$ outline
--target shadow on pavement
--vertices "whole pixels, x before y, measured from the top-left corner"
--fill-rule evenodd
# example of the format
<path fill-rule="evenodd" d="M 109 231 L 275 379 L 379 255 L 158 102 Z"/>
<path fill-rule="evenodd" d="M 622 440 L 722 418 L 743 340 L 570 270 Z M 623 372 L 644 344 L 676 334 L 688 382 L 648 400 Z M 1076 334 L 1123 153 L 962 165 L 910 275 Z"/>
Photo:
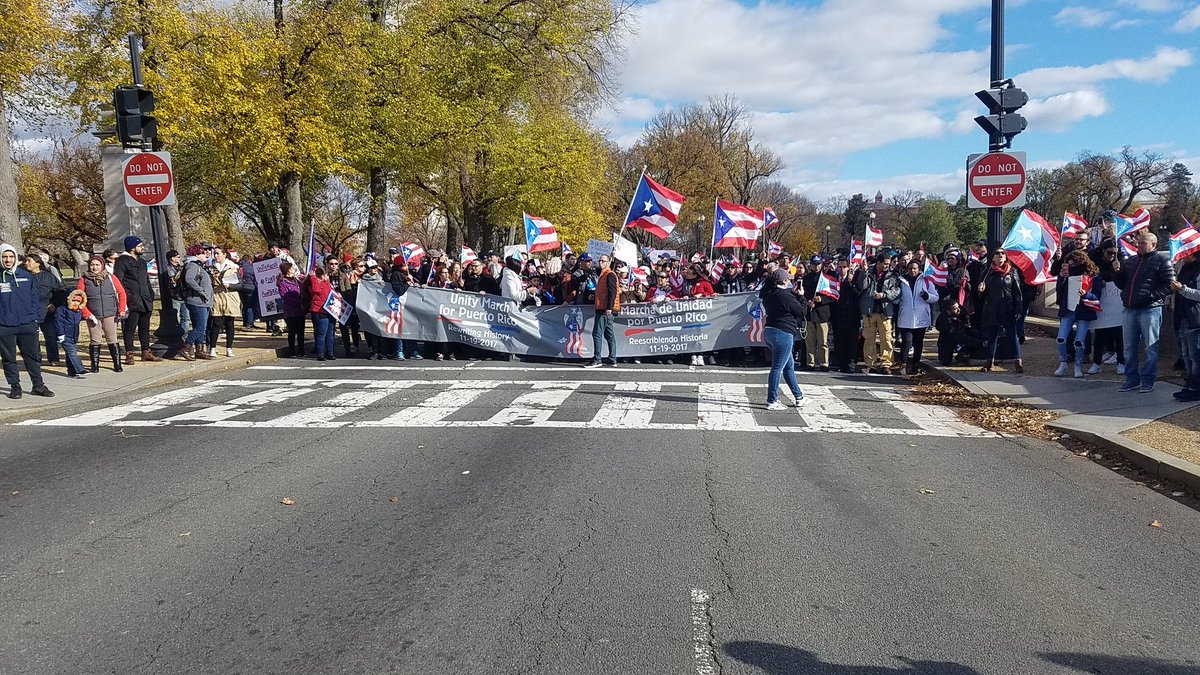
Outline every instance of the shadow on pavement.
<path fill-rule="evenodd" d="M 1041 653 L 1039 657 L 1049 662 L 1087 673 L 1098 675 L 1200 675 L 1200 665 L 1175 663 L 1163 660 L 1140 657 L 1074 653 Z"/>
<path fill-rule="evenodd" d="M 900 658 L 908 665 L 899 669 L 883 666 L 859 666 L 834 664 L 821 661 L 813 652 L 789 646 L 753 641 L 728 642 L 722 647 L 725 653 L 741 662 L 758 667 L 770 675 L 979 675 L 978 671 L 958 663 L 939 661 L 916 661 Z"/>

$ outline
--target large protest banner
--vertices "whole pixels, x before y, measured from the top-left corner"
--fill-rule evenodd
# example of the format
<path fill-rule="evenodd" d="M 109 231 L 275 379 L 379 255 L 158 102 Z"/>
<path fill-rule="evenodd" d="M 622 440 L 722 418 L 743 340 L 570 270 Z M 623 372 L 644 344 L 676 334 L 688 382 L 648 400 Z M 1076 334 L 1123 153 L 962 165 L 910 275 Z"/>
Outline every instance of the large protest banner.
<path fill-rule="evenodd" d="M 260 319 L 272 319 L 282 316 L 282 306 L 277 284 L 280 273 L 279 268 L 281 260 L 275 257 L 269 257 L 261 261 L 254 262 L 253 266 L 257 288 L 258 313 Z"/>
<path fill-rule="evenodd" d="M 590 306 L 523 307 L 502 297 L 439 289 L 410 288 L 403 296 L 396 296 L 387 283 L 364 281 L 359 284 L 357 310 L 363 328 L 377 335 L 422 341 L 466 343 L 497 352 L 548 357 L 592 359 L 594 309 Z M 705 298 L 623 306 L 615 322 L 618 357 L 639 357 L 697 353 L 729 348 L 763 345 L 764 320 L 761 304 L 755 293 L 743 293 Z"/>

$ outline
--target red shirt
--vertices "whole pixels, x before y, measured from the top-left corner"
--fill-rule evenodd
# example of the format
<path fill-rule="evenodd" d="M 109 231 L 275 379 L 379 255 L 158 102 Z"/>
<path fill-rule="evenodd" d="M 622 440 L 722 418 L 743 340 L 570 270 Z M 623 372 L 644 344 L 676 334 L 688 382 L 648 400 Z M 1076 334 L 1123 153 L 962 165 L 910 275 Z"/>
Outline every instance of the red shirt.
<path fill-rule="evenodd" d="M 308 293 L 309 299 L 309 311 L 313 313 L 319 313 L 324 312 L 324 305 L 326 300 L 333 289 L 331 284 L 327 278 L 319 278 L 314 275 L 309 275 L 305 280 L 305 289 Z"/>

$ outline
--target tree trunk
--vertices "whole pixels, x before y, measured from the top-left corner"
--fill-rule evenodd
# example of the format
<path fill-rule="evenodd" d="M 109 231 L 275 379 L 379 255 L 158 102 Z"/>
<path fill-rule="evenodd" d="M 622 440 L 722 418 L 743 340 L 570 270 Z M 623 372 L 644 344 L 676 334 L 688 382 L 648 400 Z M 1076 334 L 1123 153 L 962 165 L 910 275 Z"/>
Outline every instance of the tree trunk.
<path fill-rule="evenodd" d="M 386 172 L 382 168 L 374 167 L 369 170 L 369 193 L 370 201 L 368 215 L 366 251 L 381 253 L 386 249 L 386 209 L 388 182 Z"/>
<path fill-rule="evenodd" d="M 164 207 L 165 218 L 166 222 L 166 234 L 168 242 L 168 248 L 183 253 L 186 249 L 186 244 L 182 230 L 182 224 L 178 203 Z"/>
<path fill-rule="evenodd" d="M 7 106 L 3 90 L 0 88 L 0 242 L 10 244 L 19 252 L 24 250 L 19 217 L 18 192 L 16 181 L 16 167 L 12 152 L 10 129 L 7 116 Z"/>
<path fill-rule="evenodd" d="M 280 201 L 282 208 L 283 222 L 283 230 L 287 244 L 292 256 L 302 267 L 307 265 L 307 233 L 304 229 L 303 224 L 302 204 L 299 175 L 293 171 L 287 171 L 280 177 Z"/>

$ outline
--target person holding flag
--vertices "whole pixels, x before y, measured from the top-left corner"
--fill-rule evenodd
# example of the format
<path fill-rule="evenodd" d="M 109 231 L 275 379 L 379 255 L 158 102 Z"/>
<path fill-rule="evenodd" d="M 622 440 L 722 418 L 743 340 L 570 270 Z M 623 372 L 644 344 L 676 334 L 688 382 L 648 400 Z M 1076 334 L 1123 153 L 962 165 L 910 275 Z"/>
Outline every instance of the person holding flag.
<path fill-rule="evenodd" d="M 1176 295 L 1174 312 L 1176 324 L 1176 332 L 1181 344 L 1187 378 L 1182 390 L 1174 394 L 1175 399 L 1186 402 L 1200 401 L 1200 245 L 1188 249 L 1178 258 L 1184 263 L 1171 287 Z"/>
<path fill-rule="evenodd" d="M 1172 292 L 1175 274 L 1166 254 L 1157 252 L 1158 238 L 1153 232 L 1143 231 L 1138 242 L 1138 255 L 1116 265 L 1117 275 L 1114 281 L 1120 290 L 1124 308 L 1123 331 L 1125 354 L 1126 379 L 1118 392 L 1138 391 L 1146 394 L 1152 391 L 1156 378 L 1163 302 Z M 1145 358 L 1139 370 L 1139 345 L 1145 339 Z"/>
<path fill-rule="evenodd" d="M 932 305 L 938 303 L 937 283 L 929 280 L 943 278 L 938 277 L 932 272 L 923 272 L 920 263 L 915 260 L 908 263 L 904 273 L 900 278 L 900 294 L 897 308 L 896 327 L 901 337 L 900 358 L 906 365 L 906 375 L 917 375 L 922 355 L 925 334 L 932 323 Z M 933 267 L 926 260 L 927 269 Z"/>
<path fill-rule="evenodd" d="M 1060 322 L 1056 340 L 1060 362 L 1053 375 L 1060 378 L 1067 373 L 1069 357 L 1068 343 L 1073 331 L 1074 371 L 1073 376 L 1081 379 L 1084 375 L 1082 363 L 1085 354 L 1084 341 L 1091 322 L 1098 318 L 1099 302 L 1105 283 L 1099 269 L 1083 248 L 1077 248 L 1070 253 L 1065 261 L 1066 273 L 1058 276 L 1056 284 L 1056 299 L 1059 309 L 1058 314 Z"/>
<path fill-rule="evenodd" d="M 765 316 L 764 340 L 771 354 L 771 366 L 768 377 L 766 409 L 773 411 L 786 410 L 786 406 L 778 400 L 778 389 L 781 378 L 786 382 L 794 398 L 796 407 L 801 407 L 807 402 L 795 376 L 793 350 L 795 335 L 800 332 L 807 313 L 806 306 L 790 291 L 791 280 L 786 270 L 776 269 L 765 280 L 759 294 Z"/>
<path fill-rule="evenodd" d="M 807 363 L 802 365 L 802 369 L 808 370 L 818 369 L 822 372 L 829 372 L 829 348 L 828 343 L 832 304 L 836 301 L 836 290 L 832 294 L 829 281 L 833 275 L 833 269 L 829 270 L 830 274 L 826 275 L 824 267 L 825 260 L 815 255 L 810 261 L 810 271 L 802 279 L 803 294 L 808 304 L 809 310 L 806 324 L 805 347 L 807 351 Z"/>

